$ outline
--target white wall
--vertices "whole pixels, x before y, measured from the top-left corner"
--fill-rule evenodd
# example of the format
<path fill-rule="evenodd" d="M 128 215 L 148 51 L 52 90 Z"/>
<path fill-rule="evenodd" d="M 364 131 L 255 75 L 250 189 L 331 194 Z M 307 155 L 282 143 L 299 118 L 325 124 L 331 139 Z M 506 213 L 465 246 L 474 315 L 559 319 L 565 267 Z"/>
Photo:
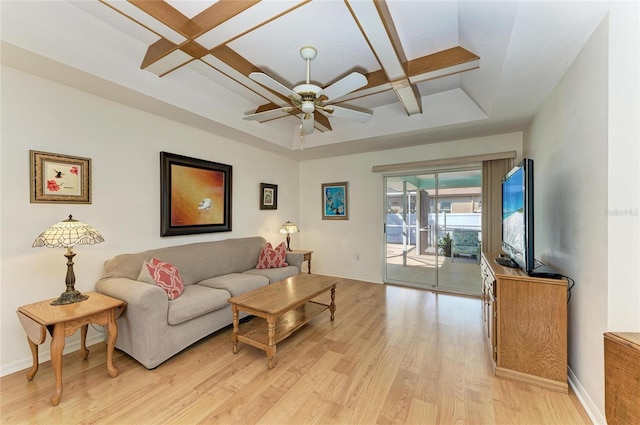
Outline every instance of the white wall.
<path fill-rule="evenodd" d="M 608 331 L 619 331 L 640 332 L 640 260 L 640 212 L 640 9 L 640 5 L 637 1 L 636 2 L 615 3 L 610 12 L 609 63 L 608 81 L 609 85 L 608 108 L 609 112 L 608 157 L 608 207 L 607 211 L 608 223 Z"/>
<path fill-rule="evenodd" d="M 15 312 L 18 306 L 58 296 L 65 288 L 66 261 L 62 250 L 30 247 L 40 232 L 71 214 L 77 219 L 89 223 L 103 234 L 105 242 L 98 245 L 77 247 L 75 260 L 76 288 L 82 291 L 91 291 L 102 270 L 103 262 L 117 254 L 176 244 L 258 235 L 272 241 L 284 239 L 277 232 L 280 224 L 289 219 L 296 222 L 298 218 L 299 179 L 297 162 L 186 126 L 7 67 L 2 67 L 1 178 L 0 254 L 1 318 L 0 363 L 2 375 L 30 366 L 30 351 Z M 160 238 L 160 150 L 233 165 L 233 232 Z M 29 196 L 29 149 L 92 158 L 92 205 L 51 204 L 31 204 Z M 259 182 L 278 184 L 278 210 L 259 210 Z M 67 352 L 77 347 L 78 334 L 67 339 Z M 41 348 L 41 361 L 48 358 L 49 346 L 47 341 Z"/>
<path fill-rule="evenodd" d="M 296 247 L 313 250 L 313 272 L 335 275 L 379 283 L 383 281 L 383 227 L 385 206 L 383 202 L 383 174 L 372 172 L 372 166 L 449 158 L 509 151 L 516 151 L 519 156 L 522 151 L 522 133 L 508 134 L 384 151 L 305 161 L 300 163 L 300 224 L 301 232 L 295 243 Z M 349 181 L 349 220 L 322 220 L 322 183 Z"/>
<path fill-rule="evenodd" d="M 603 333 L 607 331 L 640 331 L 640 276 L 638 263 L 640 238 L 638 231 L 640 182 L 638 176 L 638 115 L 638 51 L 638 3 L 613 3 L 609 19 L 601 23 L 558 85 L 538 112 L 529 130 L 525 134 L 525 155 L 535 159 L 536 223 L 536 256 L 576 281 L 569 307 L 569 337 L 568 352 L 571 383 L 595 423 L 604 423 L 604 370 Z"/>

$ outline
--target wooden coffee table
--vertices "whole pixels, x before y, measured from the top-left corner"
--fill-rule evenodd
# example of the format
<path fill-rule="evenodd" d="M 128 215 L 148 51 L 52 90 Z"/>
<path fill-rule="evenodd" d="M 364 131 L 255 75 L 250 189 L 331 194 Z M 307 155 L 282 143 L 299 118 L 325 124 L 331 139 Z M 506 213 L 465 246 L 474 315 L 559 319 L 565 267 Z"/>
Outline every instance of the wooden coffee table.
<path fill-rule="evenodd" d="M 265 351 L 268 358 L 268 368 L 272 369 L 275 363 L 276 345 L 319 314 L 326 310 L 330 310 L 332 322 L 334 319 L 335 307 L 335 289 L 340 278 L 311 274 L 300 274 L 282 281 L 233 297 L 228 300 L 231 305 L 233 313 L 233 329 L 232 338 L 234 354 L 238 352 L 238 341 L 248 344 Z M 239 324 L 239 311 L 243 311 L 258 317 L 244 324 L 241 330 Z M 331 303 L 327 305 L 311 300 L 330 290 L 331 292 Z"/>

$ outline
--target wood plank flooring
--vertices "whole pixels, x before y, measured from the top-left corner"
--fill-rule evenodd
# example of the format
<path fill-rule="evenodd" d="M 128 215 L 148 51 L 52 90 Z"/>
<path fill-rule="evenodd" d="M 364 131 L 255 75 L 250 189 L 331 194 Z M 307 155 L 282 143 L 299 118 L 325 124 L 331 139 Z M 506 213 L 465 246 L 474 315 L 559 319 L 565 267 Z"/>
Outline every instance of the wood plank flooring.
<path fill-rule="evenodd" d="M 483 335 L 480 303 L 479 299 L 440 294 L 414 289 L 344 279 L 337 287 L 335 322 L 330 322 L 328 313 L 322 314 L 277 346 L 277 361 L 274 369 L 268 370 L 265 352 L 241 343 L 237 355 L 232 354 L 231 329 L 227 328 L 199 342 L 153 370 L 148 370 L 119 350 L 114 355 L 114 363 L 119 369 L 119 376 L 111 379 L 106 370 L 105 343 L 93 345 L 88 360 L 82 361 L 78 352 L 65 355 L 63 362 L 64 392 L 59 406 L 51 406 L 49 400 L 54 388 L 54 378 L 50 362 L 43 363 L 33 381 L 27 382 L 24 371 L 0 378 L 0 424 L 390 424 L 591 424 L 574 394 L 563 394 L 494 377 L 486 341 Z"/>

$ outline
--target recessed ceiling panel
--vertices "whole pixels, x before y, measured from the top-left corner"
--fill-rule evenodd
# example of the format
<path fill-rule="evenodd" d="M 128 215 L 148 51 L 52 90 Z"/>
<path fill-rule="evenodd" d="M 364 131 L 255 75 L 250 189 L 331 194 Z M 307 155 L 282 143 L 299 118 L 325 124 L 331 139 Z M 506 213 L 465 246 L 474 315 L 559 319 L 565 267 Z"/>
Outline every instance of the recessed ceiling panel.
<path fill-rule="evenodd" d="M 458 36 L 458 2 L 452 1 L 388 1 L 387 4 L 392 17 L 405 54 L 408 60 L 414 59 L 454 47 L 459 45 Z"/>
<path fill-rule="evenodd" d="M 195 1 L 189 0 L 164 0 L 174 8 L 190 19 L 199 14 L 206 9 L 217 2 L 217 0 L 199 0 Z"/>
<path fill-rule="evenodd" d="M 300 0 L 288 0 L 290 1 L 278 0 L 280 1 L 261 2 L 256 4 L 239 14 L 206 32 L 197 38 L 196 41 L 206 48 L 211 49 L 228 42 L 245 33 L 249 32 L 253 29 L 262 25 L 269 20 L 285 13 L 300 3 Z"/>
<path fill-rule="evenodd" d="M 306 77 L 306 65 L 299 52 L 302 47 L 311 45 L 319 52 L 311 64 L 311 81 L 323 87 L 354 70 L 368 72 L 380 69 L 378 64 L 344 3 L 336 1 L 318 1 L 308 3 L 230 43 L 229 47 L 271 76 L 287 86 L 291 86 L 303 82 Z"/>

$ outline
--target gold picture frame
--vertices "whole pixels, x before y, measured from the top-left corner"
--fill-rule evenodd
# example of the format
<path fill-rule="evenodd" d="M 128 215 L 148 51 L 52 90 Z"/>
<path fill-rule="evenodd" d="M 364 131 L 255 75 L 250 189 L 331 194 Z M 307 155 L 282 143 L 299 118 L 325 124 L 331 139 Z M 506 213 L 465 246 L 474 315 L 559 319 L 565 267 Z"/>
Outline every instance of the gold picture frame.
<path fill-rule="evenodd" d="M 91 159 L 75 156 L 30 150 L 30 203 L 56 203 L 91 204 Z"/>

